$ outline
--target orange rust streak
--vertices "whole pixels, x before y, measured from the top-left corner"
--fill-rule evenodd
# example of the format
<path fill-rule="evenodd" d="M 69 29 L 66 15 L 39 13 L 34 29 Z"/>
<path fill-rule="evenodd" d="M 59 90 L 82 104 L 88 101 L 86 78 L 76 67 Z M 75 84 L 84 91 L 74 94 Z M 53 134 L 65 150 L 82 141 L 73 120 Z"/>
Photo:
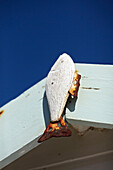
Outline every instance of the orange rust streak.
<path fill-rule="evenodd" d="M 52 130 L 50 131 L 54 131 L 56 129 L 60 129 L 57 123 L 55 123 L 51 124 L 51 126 Z"/>
<path fill-rule="evenodd" d="M 60 129 L 60 128 L 57 123 L 50 123 L 46 129 L 45 132 L 48 132 L 50 128 L 52 128 L 51 132 L 52 132 L 56 129 Z"/>
<path fill-rule="evenodd" d="M 62 117 L 61 115 L 60 122 L 61 126 L 65 126 L 66 124 L 63 118 Z"/>
<path fill-rule="evenodd" d="M 0 112 L 0 117 L 4 112 L 4 110 L 3 110 L 1 111 Z"/>
<path fill-rule="evenodd" d="M 80 84 L 79 82 L 81 78 L 81 75 L 80 75 L 75 72 L 75 75 L 73 80 L 73 84 L 70 90 L 69 91 L 71 95 L 75 97 L 76 96 L 77 96 Z M 75 85 L 74 82 L 76 79 L 77 83 Z"/>

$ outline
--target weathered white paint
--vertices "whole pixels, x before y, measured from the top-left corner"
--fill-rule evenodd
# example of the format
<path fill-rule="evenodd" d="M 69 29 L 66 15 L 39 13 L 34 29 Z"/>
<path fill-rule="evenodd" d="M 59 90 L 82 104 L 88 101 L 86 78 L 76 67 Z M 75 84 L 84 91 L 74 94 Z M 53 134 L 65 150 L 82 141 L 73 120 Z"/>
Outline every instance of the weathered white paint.
<path fill-rule="evenodd" d="M 71 58 L 70 56 L 65 53 L 60 56 L 52 67 L 47 77 L 46 82 L 46 87 L 45 85 L 46 93 L 47 97 L 49 106 L 50 112 L 51 121 L 58 121 L 60 118 L 64 109 L 67 99 L 69 95 L 68 92 L 72 85 L 75 69 L 74 63 Z"/>
<path fill-rule="evenodd" d="M 1 108 L 0 107 L 0 111 L 4 110 L 3 114 L 0 117 L 0 159 L 1 163 L 0 164 L 0 168 L 8 164 L 24 154 L 30 150 L 34 147 L 38 146 L 38 142 L 32 147 L 29 146 L 29 143 L 40 136 L 43 132 L 49 122 L 49 111 L 46 98 L 44 93 L 45 91 L 45 79 L 44 79 L 18 97 Z M 68 103 L 66 111 L 66 116 L 70 122 L 73 126 L 78 125 L 92 126 L 104 128 L 113 128 L 113 99 L 112 101 L 113 95 L 113 65 L 103 65 L 77 64 L 77 69 L 82 76 L 80 89 L 79 90 L 78 99 L 74 108 L 74 99 L 71 100 L 71 103 Z M 10 160 L 6 158 L 18 150 L 22 148 L 27 145 L 26 149 L 22 150 L 18 153 L 17 157 L 13 157 L 12 156 Z"/>
<path fill-rule="evenodd" d="M 43 113 L 43 100 L 45 88 L 44 87 L 45 83 L 45 79 L 40 82 L 25 92 L 14 100 L 13 100 L 1 108 L 0 111 L 4 109 L 4 113 L 0 116 L 0 161 L 4 160 L 6 158 L 10 155 L 24 146 L 36 138 L 40 136 L 45 128 L 45 125 Z M 19 156 L 23 155 L 23 153 L 18 153 L 20 154 Z"/>
<path fill-rule="evenodd" d="M 75 106 L 75 111 L 73 112 L 71 112 L 68 108 L 66 112 L 67 114 L 67 118 L 73 120 L 81 120 L 89 122 L 90 126 L 94 124 L 94 123 L 98 126 L 99 123 L 113 125 L 113 66 L 111 65 L 103 65 L 85 64 L 79 64 L 78 63 L 77 68 L 82 76 L 81 80 L 80 81 L 80 87 L 78 95 L 78 99 Z M 70 105 L 69 108 L 72 109 L 72 105 Z M 88 125 L 88 123 L 84 124 L 87 125 Z"/>

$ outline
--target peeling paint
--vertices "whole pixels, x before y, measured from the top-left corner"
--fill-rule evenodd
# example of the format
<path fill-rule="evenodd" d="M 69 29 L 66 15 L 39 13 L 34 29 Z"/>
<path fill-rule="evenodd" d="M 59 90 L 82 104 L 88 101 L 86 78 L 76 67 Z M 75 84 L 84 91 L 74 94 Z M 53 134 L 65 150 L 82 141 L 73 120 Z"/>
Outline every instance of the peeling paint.
<path fill-rule="evenodd" d="M 82 89 L 91 90 L 89 89 L 94 90 L 100 90 L 100 88 L 96 88 L 88 87 L 81 87 Z"/>
<path fill-rule="evenodd" d="M 4 110 L 1 110 L 0 113 L 0 117 L 4 112 Z"/>

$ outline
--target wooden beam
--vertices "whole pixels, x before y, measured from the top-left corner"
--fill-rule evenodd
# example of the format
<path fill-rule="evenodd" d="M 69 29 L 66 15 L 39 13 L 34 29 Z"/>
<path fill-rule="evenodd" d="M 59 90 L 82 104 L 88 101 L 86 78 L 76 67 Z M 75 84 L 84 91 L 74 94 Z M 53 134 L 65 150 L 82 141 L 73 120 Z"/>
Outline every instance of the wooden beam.
<path fill-rule="evenodd" d="M 78 97 L 76 104 L 74 99 L 72 100 L 68 103 L 66 113 L 70 123 L 77 129 L 81 131 L 85 129 L 85 125 L 87 130 L 87 126 L 93 126 L 99 128 L 109 128 L 109 129 L 113 128 L 113 65 L 104 65 L 84 64 L 77 64 L 77 68 L 81 75 L 82 75 Z M 83 127 L 79 126 L 83 124 Z"/>
<path fill-rule="evenodd" d="M 26 153 L 30 150 L 39 145 L 36 141 L 31 147 L 30 143 L 36 139 L 37 140 L 43 132 L 50 121 L 49 110 L 45 93 L 45 79 L 44 79 L 26 91 L 18 97 L 7 104 L 0 109 L 0 130 L 1 128 L 0 135 L 0 168 L 1 168 L 7 165 L 11 162 L 20 157 Z M 104 128 L 113 129 L 113 99 L 112 101 L 113 95 L 113 65 L 105 65 L 83 64 L 76 64 L 77 69 L 82 76 L 81 81 L 81 85 L 80 87 L 77 101 L 75 103 L 74 99 L 69 99 L 66 110 L 66 116 L 68 120 L 72 125 L 76 129 L 80 132 L 86 130 L 91 126 L 99 128 Z M 18 154 L 16 156 L 12 156 L 17 150 Z"/>

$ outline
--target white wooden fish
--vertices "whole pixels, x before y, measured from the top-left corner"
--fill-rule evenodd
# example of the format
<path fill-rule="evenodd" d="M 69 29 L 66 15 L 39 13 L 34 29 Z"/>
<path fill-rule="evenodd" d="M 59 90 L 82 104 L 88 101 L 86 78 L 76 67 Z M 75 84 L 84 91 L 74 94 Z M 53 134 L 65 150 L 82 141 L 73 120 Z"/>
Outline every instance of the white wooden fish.
<path fill-rule="evenodd" d="M 50 111 L 51 122 L 47 128 L 44 133 L 41 137 L 38 142 L 41 142 L 53 136 L 70 136 L 71 134 L 71 132 L 64 121 L 62 117 L 62 114 L 69 95 L 69 91 L 73 96 L 77 96 L 77 94 L 79 86 L 79 81 L 81 76 L 76 73 L 78 72 L 75 72 L 75 66 L 73 61 L 70 56 L 65 53 L 59 57 L 51 69 L 47 77 L 46 82 L 45 88 L 46 90 L 46 94 Z M 60 121 L 61 126 L 60 128 L 56 122 L 56 121 Z M 50 128 L 52 128 L 51 132 L 50 129 Z"/>
<path fill-rule="evenodd" d="M 65 53 L 60 56 L 51 69 L 47 77 L 45 89 L 46 89 L 46 93 L 49 106 L 51 118 L 51 121 L 58 121 L 60 118 L 64 109 L 65 104 L 67 100 L 68 94 L 69 94 L 68 92 L 72 85 L 75 70 L 75 66 L 70 56 Z"/>

